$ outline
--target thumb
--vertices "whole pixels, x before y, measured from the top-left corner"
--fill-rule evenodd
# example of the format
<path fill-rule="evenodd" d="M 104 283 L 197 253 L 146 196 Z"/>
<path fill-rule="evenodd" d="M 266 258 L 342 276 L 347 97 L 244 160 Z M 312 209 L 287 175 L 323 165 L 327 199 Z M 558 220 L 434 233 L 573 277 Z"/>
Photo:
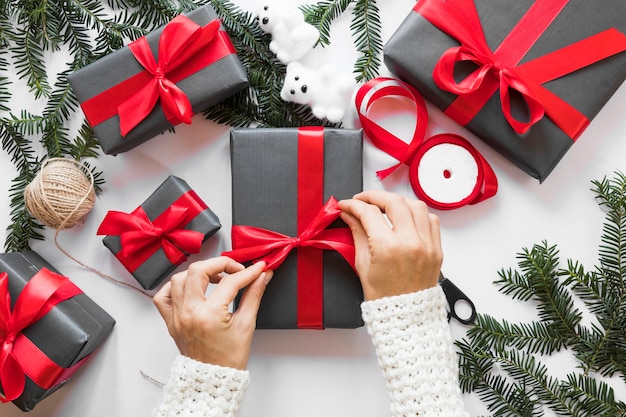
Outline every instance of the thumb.
<path fill-rule="evenodd" d="M 236 314 L 243 318 L 255 323 L 262 297 L 268 283 L 271 279 L 273 275 L 273 271 L 269 270 L 261 273 L 258 278 L 253 281 L 244 291 L 239 304 Z"/>

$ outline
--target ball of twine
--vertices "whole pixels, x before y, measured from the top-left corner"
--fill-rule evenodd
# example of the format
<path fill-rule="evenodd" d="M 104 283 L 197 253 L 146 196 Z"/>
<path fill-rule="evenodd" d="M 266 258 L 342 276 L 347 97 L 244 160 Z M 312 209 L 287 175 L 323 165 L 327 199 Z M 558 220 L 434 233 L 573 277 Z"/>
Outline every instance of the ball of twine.
<path fill-rule="evenodd" d="M 90 212 L 95 203 L 94 181 L 90 171 L 81 163 L 67 158 L 50 158 L 43 163 L 39 172 L 30 184 L 26 186 L 24 193 L 25 205 L 30 214 L 45 225 L 57 230 L 70 228 L 81 222 L 86 215 Z"/>

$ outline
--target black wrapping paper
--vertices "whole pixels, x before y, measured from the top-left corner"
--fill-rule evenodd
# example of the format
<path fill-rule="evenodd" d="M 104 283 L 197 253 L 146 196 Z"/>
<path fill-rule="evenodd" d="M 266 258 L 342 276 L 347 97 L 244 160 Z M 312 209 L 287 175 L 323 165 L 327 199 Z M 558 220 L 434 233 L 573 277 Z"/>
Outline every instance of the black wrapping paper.
<path fill-rule="evenodd" d="M 186 181 L 175 176 L 171 175 L 140 205 L 152 221 L 176 201 L 180 197 L 187 192 L 192 190 Z M 157 287 L 163 280 L 169 276 L 178 265 L 171 263 L 161 248 L 144 263 L 131 273 L 144 289 L 151 290 Z M 221 227 L 220 220 L 210 208 L 206 208 L 191 220 L 183 229 L 194 230 L 204 234 L 204 241 L 216 233 Z M 103 237 L 103 243 L 114 255 L 122 249 L 120 237 L 111 235 Z"/>
<path fill-rule="evenodd" d="M 241 129 L 231 130 L 231 165 L 232 173 L 233 225 L 256 226 L 292 236 L 297 235 L 297 199 L 298 191 L 297 158 L 298 152 L 297 129 Z M 362 190 L 362 134 L 361 130 L 326 129 L 324 133 L 324 201 L 320 201 L 320 208 L 325 201 L 332 196 L 339 200 L 351 197 Z M 353 328 L 363 325 L 360 309 L 363 296 L 358 278 L 348 263 L 336 252 L 324 250 L 323 285 L 323 326 L 334 328 Z M 297 248 L 275 272 L 263 296 L 257 320 L 257 328 L 266 329 L 297 328 Z M 338 221 L 330 227 L 346 226 L 343 222 Z"/>
<path fill-rule="evenodd" d="M 497 92 L 466 127 L 489 145 L 531 176 L 542 181 L 549 175 L 574 142 L 546 117 L 536 124 L 523 136 L 516 134 L 509 125 L 502 114 Z M 457 96 L 439 89 L 434 83 L 432 77 L 433 67 L 447 48 L 458 46 L 458 42 L 435 27 L 418 13 L 412 11 L 384 47 L 384 60 L 387 67 L 400 78 L 417 88 L 428 100 L 444 111 Z M 519 64 L 526 62 L 612 27 L 622 32 L 626 31 L 626 2 L 619 0 L 610 0 L 599 3 L 582 0 L 571 0 L 525 56 Z M 622 53 L 547 83 L 543 85 L 584 114 L 589 120 L 593 119 L 626 78 L 626 54 Z M 496 48 L 534 2 L 533 0 L 474 0 L 483 26 L 487 42 L 492 50 Z M 523 108 L 514 102 L 513 112 L 524 112 Z"/>
<path fill-rule="evenodd" d="M 191 102 L 194 114 L 198 114 L 248 86 L 247 74 L 236 54 L 231 54 L 177 83 L 178 87 L 185 93 Z M 81 103 L 140 72 L 144 69 L 136 60 L 128 47 L 124 47 L 71 74 L 68 79 L 76 96 Z M 119 119 L 117 115 L 93 127 L 95 133 L 104 152 L 113 155 L 130 150 L 172 127 L 164 116 L 160 103 L 158 103 L 152 112 L 124 138 L 120 135 Z M 186 14 L 187 17 L 202 26 L 217 18 L 216 12 L 207 5 Z M 145 36 L 157 57 L 159 39 L 163 27 Z"/>
<path fill-rule="evenodd" d="M 70 367 L 94 352 L 104 341 L 111 332 L 115 323 L 114 319 L 85 294 L 80 294 L 57 305 L 37 322 L 23 330 L 23 334 L 59 366 L 66 368 Z M 13 304 L 28 281 L 39 271 L 43 268 L 59 273 L 55 268 L 34 251 L 0 254 L 0 272 L 7 272 L 9 279 L 9 290 Z M 26 377 L 25 389 L 22 395 L 12 402 L 24 411 L 32 411 L 36 404 L 62 386 L 65 381 L 48 390 L 38 386 L 30 379 Z"/>

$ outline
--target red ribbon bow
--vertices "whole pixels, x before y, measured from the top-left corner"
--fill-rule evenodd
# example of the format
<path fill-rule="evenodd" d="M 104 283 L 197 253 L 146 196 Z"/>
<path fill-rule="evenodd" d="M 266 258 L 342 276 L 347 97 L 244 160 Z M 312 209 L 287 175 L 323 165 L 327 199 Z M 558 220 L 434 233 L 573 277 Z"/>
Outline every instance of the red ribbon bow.
<path fill-rule="evenodd" d="M 433 79 L 439 88 L 460 96 L 444 112 L 464 126 L 475 116 L 498 88 L 504 116 L 516 133 L 523 134 L 546 114 L 556 125 L 573 139 L 577 138 L 589 123 L 588 119 L 575 108 L 541 85 L 626 50 L 626 37 L 615 29 L 610 29 L 520 65 L 521 60 L 570 0 L 536 1 L 524 16 L 493 52 L 486 42 L 482 26 L 473 1 L 469 0 L 422 0 L 413 8 L 439 29 L 457 40 L 462 46 L 451 48 L 444 53 L 434 68 Z M 518 120 L 511 112 L 511 90 L 518 92 L 526 103 L 529 115 L 529 121 Z M 455 64 L 464 61 L 471 61 L 480 67 L 458 83 L 454 76 Z"/>
<path fill-rule="evenodd" d="M 55 306 L 62 302 L 83 292 L 65 277 L 52 272 L 46 269 L 42 269 L 30 279 L 18 297 L 11 312 L 11 298 L 8 289 L 8 275 L 4 272 L 0 274 L 0 383 L 4 392 L 4 397 L 0 398 L 0 402 L 8 402 L 16 399 L 22 394 L 25 386 L 25 374 L 29 376 L 36 384 L 45 388 L 51 388 L 61 378 L 66 375 L 67 370 L 58 366 L 48 358 L 21 333 L 26 328 L 37 322 Z"/>
<path fill-rule="evenodd" d="M 354 268 L 355 257 L 354 244 L 351 232 L 347 227 L 326 229 L 332 222 L 338 218 L 341 211 L 338 207 L 337 200 L 332 196 L 324 205 L 308 226 L 296 237 L 292 237 L 273 231 L 251 226 L 232 226 L 232 245 L 234 249 L 222 254 L 239 262 L 256 261 L 265 261 L 267 265 L 266 270 L 273 270 L 279 267 L 288 255 L 290 251 L 298 247 L 310 247 L 336 251 Z"/>
<path fill-rule="evenodd" d="M 195 230 L 187 230 L 182 228 L 189 222 L 189 208 L 174 204 L 152 221 L 141 206 L 129 214 L 117 211 L 109 211 L 102 222 L 97 232 L 98 235 L 112 235 L 119 236 L 122 248 L 120 255 L 126 259 L 147 259 L 161 247 L 169 261 L 173 264 L 178 264 L 186 259 L 187 255 L 199 252 L 205 235 Z"/>
<path fill-rule="evenodd" d="M 217 19 L 202 27 L 181 14 L 166 25 L 159 40 L 158 62 L 156 62 L 149 44 L 144 36 L 128 45 L 131 51 L 139 63 L 153 76 L 149 82 L 119 105 L 118 110 L 121 134 L 125 136 L 146 117 L 150 114 L 159 99 L 168 122 L 173 125 L 181 123 L 190 124 L 193 113 L 192 107 L 185 93 L 172 81 L 168 78 L 168 74 L 185 63 L 214 39 L 220 27 L 220 23 Z"/>
<path fill-rule="evenodd" d="M 403 164 L 409 166 L 409 177 L 411 185 L 416 195 L 431 207 L 443 210 L 455 209 L 468 204 L 475 204 L 495 195 L 498 187 L 497 178 L 489 164 L 471 144 L 459 135 L 444 132 L 426 139 L 426 133 L 428 122 L 428 114 L 424 99 L 411 85 L 392 78 L 380 77 L 369 81 L 358 90 L 355 99 L 356 108 L 363 129 L 374 145 L 400 161 L 396 165 L 376 172 L 378 177 L 381 181 Z M 452 203 L 444 203 L 430 197 L 423 189 L 419 182 L 418 171 L 420 161 L 424 154 L 432 147 L 444 143 L 453 144 L 464 148 L 472 155 L 477 164 L 478 172 L 475 189 L 460 201 Z M 414 106 L 416 121 L 412 137 L 408 144 L 377 124 L 369 118 L 369 111 L 378 99 L 392 97 L 403 97 L 409 99 Z"/>

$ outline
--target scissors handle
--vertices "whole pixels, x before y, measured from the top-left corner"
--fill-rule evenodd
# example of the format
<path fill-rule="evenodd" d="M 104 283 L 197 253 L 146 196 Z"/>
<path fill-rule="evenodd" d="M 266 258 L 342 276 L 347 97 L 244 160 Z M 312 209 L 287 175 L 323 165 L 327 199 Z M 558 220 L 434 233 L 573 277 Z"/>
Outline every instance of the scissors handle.
<path fill-rule="evenodd" d="M 474 323 L 477 314 L 474 303 L 450 280 L 442 275 L 440 275 L 439 283 L 443 290 L 449 305 L 448 321 L 452 316 L 461 323 L 468 325 Z M 456 311 L 456 303 L 461 300 L 465 301 L 470 306 L 470 313 L 469 317 L 465 318 L 459 316 Z"/>

